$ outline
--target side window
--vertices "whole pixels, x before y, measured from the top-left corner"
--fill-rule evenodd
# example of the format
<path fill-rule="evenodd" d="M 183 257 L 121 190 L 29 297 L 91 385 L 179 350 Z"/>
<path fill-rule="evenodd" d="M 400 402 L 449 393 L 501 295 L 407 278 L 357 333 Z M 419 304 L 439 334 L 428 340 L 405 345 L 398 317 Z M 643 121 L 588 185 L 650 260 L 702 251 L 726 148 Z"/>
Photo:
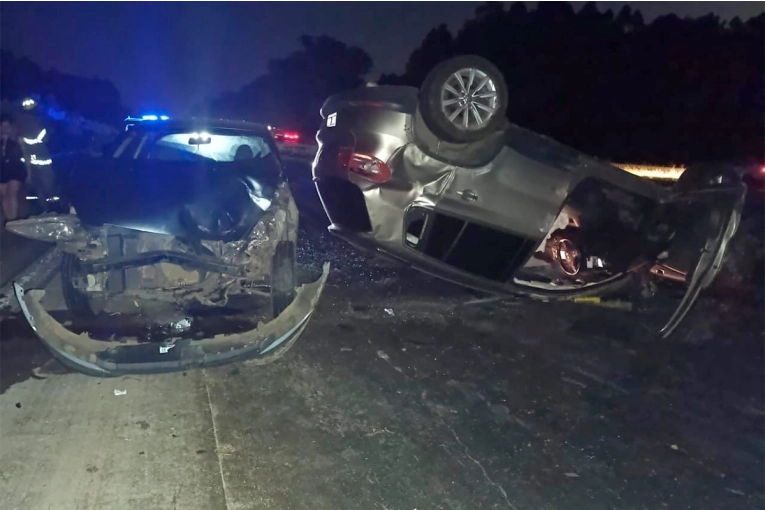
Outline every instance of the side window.
<path fill-rule="evenodd" d="M 140 140 L 135 131 L 134 131 L 127 134 L 123 140 L 118 144 L 113 156 L 114 159 L 133 159 L 139 144 Z"/>
<path fill-rule="evenodd" d="M 144 148 L 148 139 L 149 139 L 149 134 L 144 134 L 141 138 L 133 154 L 133 159 L 138 159 L 139 157 L 146 158 L 147 151 L 142 151 Z"/>

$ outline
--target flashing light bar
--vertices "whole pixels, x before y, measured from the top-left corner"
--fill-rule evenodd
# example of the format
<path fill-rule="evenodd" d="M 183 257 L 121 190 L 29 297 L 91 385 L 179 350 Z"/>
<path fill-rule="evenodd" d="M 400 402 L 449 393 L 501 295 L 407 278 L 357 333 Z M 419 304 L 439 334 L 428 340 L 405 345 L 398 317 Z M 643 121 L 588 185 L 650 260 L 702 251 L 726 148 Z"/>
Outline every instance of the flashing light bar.
<path fill-rule="evenodd" d="M 139 117 L 135 117 L 129 116 L 124 119 L 124 122 L 137 121 L 159 121 L 157 120 L 166 121 L 171 118 L 167 115 L 162 115 L 146 114 L 148 115 L 143 115 Z"/>

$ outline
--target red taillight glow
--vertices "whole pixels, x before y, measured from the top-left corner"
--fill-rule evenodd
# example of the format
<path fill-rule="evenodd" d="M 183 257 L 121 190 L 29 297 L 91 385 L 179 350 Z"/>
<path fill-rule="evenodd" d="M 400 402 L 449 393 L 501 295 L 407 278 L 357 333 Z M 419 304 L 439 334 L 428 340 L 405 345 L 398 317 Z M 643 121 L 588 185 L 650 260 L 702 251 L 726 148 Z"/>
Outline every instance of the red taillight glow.
<path fill-rule="evenodd" d="M 374 183 L 381 184 L 390 180 L 391 176 L 390 168 L 382 161 L 372 156 L 343 150 L 338 155 L 338 162 L 342 167 L 346 167 L 349 171 Z"/>
<path fill-rule="evenodd" d="M 298 132 L 290 131 L 284 131 L 281 129 L 269 126 L 269 129 L 272 133 L 275 141 L 279 142 L 288 143 L 298 143 L 300 139 L 300 135 Z"/>

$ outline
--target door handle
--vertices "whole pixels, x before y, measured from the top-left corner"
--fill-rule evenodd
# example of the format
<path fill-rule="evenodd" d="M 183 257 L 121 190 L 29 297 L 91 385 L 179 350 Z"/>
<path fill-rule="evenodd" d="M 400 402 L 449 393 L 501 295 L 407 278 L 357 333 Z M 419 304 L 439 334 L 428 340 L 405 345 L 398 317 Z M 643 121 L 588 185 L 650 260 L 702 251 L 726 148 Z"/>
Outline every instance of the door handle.
<path fill-rule="evenodd" d="M 477 200 L 478 196 L 474 191 L 469 189 L 464 189 L 466 190 L 458 191 L 457 194 L 461 196 L 462 199 L 468 202 L 473 202 Z"/>

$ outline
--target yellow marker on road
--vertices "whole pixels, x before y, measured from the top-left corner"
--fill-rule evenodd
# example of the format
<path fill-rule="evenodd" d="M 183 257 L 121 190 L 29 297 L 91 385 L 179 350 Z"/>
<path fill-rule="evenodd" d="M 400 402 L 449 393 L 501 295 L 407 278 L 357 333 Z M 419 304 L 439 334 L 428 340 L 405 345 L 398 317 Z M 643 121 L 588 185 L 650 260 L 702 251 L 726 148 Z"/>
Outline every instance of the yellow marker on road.
<path fill-rule="evenodd" d="M 627 301 L 616 300 L 610 301 L 604 301 L 601 297 L 597 296 L 593 296 L 589 297 L 578 297 L 571 300 L 576 303 L 589 304 L 604 307 L 625 310 L 632 310 L 632 303 Z"/>

